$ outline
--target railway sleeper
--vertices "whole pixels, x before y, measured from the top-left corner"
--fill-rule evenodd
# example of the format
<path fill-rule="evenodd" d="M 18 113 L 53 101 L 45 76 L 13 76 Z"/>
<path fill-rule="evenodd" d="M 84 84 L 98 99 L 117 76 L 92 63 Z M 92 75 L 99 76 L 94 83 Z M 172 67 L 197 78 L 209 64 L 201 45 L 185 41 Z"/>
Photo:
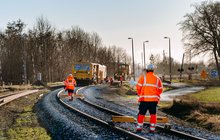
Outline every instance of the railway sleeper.
<path fill-rule="evenodd" d="M 131 116 L 117 116 L 113 115 L 112 118 L 112 122 L 136 122 L 136 118 L 135 118 Z M 167 117 L 157 116 L 157 122 L 160 123 L 165 123 L 165 124 L 169 122 L 169 119 Z M 144 122 L 150 122 L 150 116 L 145 116 Z"/>
<path fill-rule="evenodd" d="M 1 99 L 0 101 L 0 105 L 2 103 L 4 103 L 4 99 Z"/>
<path fill-rule="evenodd" d="M 136 118 L 135 118 L 131 116 L 117 116 L 113 115 L 111 121 L 112 122 L 108 122 L 110 126 L 111 125 L 114 126 L 114 123 L 125 123 L 123 122 L 133 123 L 137 122 Z M 169 119 L 166 117 L 161 116 L 157 116 L 157 123 L 161 123 L 165 124 L 164 129 L 170 130 L 171 129 L 171 125 L 169 123 Z M 151 122 L 150 121 L 150 116 L 145 116 L 144 122 L 147 123 Z"/>

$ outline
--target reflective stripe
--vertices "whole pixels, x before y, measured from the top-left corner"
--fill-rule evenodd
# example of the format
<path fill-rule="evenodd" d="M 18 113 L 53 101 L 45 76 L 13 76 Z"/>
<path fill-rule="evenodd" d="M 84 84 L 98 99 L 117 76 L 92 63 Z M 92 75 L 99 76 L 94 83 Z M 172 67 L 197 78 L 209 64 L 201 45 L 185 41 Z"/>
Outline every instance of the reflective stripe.
<path fill-rule="evenodd" d="M 142 86 L 143 86 L 143 84 L 137 83 L 137 85 Z"/>
<path fill-rule="evenodd" d="M 146 84 L 146 74 L 144 74 L 144 84 Z"/>
<path fill-rule="evenodd" d="M 136 128 L 138 130 L 142 130 L 144 128 L 141 126 L 137 125 Z"/>
<path fill-rule="evenodd" d="M 153 87 L 160 88 L 158 85 L 159 81 L 157 77 L 155 78 L 157 78 L 156 83 L 157 84 L 148 84 L 147 82 L 147 78 L 145 73 L 144 76 L 144 82 L 143 86 L 149 87 Z"/>
<path fill-rule="evenodd" d="M 151 128 L 152 127 L 156 127 L 156 124 L 150 123 Z"/>
<path fill-rule="evenodd" d="M 138 126 L 143 126 L 143 123 L 138 123 Z"/>
<path fill-rule="evenodd" d="M 139 98 L 155 98 L 160 99 L 160 97 L 155 95 L 145 95 L 143 96 L 139 96 Z"/>
<path fill-rule="evenodd" d="M 150 87 L 154 87 L 158 88 L 158 86 L 154 84 L 149 84 L 145 83 L 144 85 L 143 83 L 143 86 Z"/>
<path fill-rule="evenodd" d="M 152 131 L 155 131 L 155 127 L 150 127 L 151 132 Z"/>
<path fill-rule="evenodd" d="M 74 85 L 74 83 L 69 83 L 66 85 L 71 86 L 69 85 Z"/>

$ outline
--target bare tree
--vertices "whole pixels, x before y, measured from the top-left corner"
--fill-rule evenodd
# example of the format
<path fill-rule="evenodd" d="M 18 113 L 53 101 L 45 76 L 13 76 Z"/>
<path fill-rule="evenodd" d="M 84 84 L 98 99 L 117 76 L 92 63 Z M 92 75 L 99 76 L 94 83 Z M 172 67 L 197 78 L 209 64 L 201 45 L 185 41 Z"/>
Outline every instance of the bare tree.
<path fill-rule="evenodd" d="M 12 22 L 9 22 L 5 31 L 0 32 L 0 77 L 6 82 L 11 83 L 22 83 L 26 79 L 33 83 L 36 79 L 36 75 L 38 72 L 42 73 L 43 81 L 46 82 L 61 81 L 65 74 L 71 73 L 72 64 L 79 62 L 91 62 L 100 63 L 106 65 L 110 74 L 115 72 L 116 64 L 120 62 L 124 62 L 128 64 L 132 61 L 131 60 L 124 50 L 116 46 L 112 46 L 108 47 L 102 45 L 102 40 L 100 36 L 96 33 L 89 33 L 85 31 L 81 28 L 77 26 L 71 28 L 65 31 L 57 31 L 50 23 L 47 19 L 42 16 L 37 18 L 36 22 L 33 28 L 26 31 L 25 33 L 24 30 L 25 24 L 20 20 Z"/>
<path fill-rule="evenodd" d="M 184 36 L 183 40 L 184 40 L 188 50 L 192 50 L 192 55 L 197 55 L 203 53 L 213 53 L 215 58 L 217 70 L 218 69 L 219 74 L 220 72 L 219 59 L 220 57 L 220 2 L 214 2 L 208 1 L 210 2 L 203 2 L 200 4 L 195 4 L 194 6 L 195 10 L 193 13 L 189 13 L 185 15 L 185 20 L 180 23 Z M 220 79 L 220 74 L 219 75 L 219 81 Z"/>

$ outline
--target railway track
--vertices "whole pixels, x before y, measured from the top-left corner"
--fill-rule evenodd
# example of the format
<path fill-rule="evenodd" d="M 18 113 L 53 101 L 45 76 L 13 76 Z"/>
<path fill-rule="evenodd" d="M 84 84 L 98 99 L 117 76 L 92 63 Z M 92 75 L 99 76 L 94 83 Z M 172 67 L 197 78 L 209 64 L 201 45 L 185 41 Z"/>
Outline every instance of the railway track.
<path fill-rule="evenodd" d="M 88 117 L 89 119 L 94 120 L 101 124 L 116 130 L 116 131 L 120 131 L 120 132 L 125 134 L 134 139 L 147 139 L 147 138 L 136 134 L 128 130 L 123 129 L 120 127 L 116 126 L 110 121 L 104 121 L 104 120 L 97 117 L 95 117 L 76 108 L 75 108 L 67 103 L 63 101 L 59 98 L 59 96 L 62 91 L 60 91 L 57 95 L 58 100 L 69 109 L 74 110 L 74 111 L 79 113 L 83 115 L 84 117 Z M 169 135 L 172 135 L 181 139 L 185 139 L 200 140 L 205 140 L 202 138 L 198 137 L 182 132 L 172 129 L 166 129 L 170 127 L 162 126 L 158 125 L 157 128 L 157 130 L 161 133 L 165 133 Z M 127 116 L 124 114 L 122 114 L 106 108 L 100 106 L 85 100 L 79 98 L 80 102 L 81 102 L 88 105 L 93 107 L 97 109 L 110 115 Z M 78 89 L 77 93 L 79 91 Z"/>
<path fill-rule="evenodd" d="M 58 91 L 57 98 L 59 102 L 60 100 L 60 104 L 61 103 L 67 108 L 73 111 L 78 113 L 83 116 L 89 119 L 90 120 L 97 122 L 95 123 L 99 123 L 99 124 L 114 130 L 114 131 L 118 131 L 120 133 L 125 135 L 129 137 L 129 139 L 142 140 L 146 140 L 146 138 L 140 136 L 134 133 L 128 131 L 121 128 L 110 125 L 109 123 L 97 118 L 90 115 L 81 111 L 76 108 L 73 108 L 75 107 L 69 105 L 63 101 L 61 101 L 63 100 L 59 98 L 61 92 L 63 92 L 63 91 L 62 89 L 59 93 Z"/>
<path fill-rule="evenodd" d="M 0 106 L 4 105 L 14 100 L 30 94 L 38 92 L 40 90 L 27 90 L 27 91 L 12 93 L 10 93 L 3 95 L 0 96 Z"/>
<path fill-rule="evenodd" d="M 198 140 L 205 140 L 205 139 L 191 135 L 183 132 L 172 129 L 168 128 L 170 127 L 157 125 L 157 129 L 162 132 L 168 133 L 168 134 L 177 136 L 181 138 L 187 139 Z M 109 113 L 113 115 L 123 116 L 127 116 L 124 114 L 122 114 L 106 108 L 99 106 L 90 102 L 79 98 L 80 101 L 85 103 L 98 109 Z M 109 122 L 110 125 L 115 125 L 111 122 Z"/>
<path fill-rule="evenodd" d="M 14 93 L 8 93 L 0 96 L 0 99 L 4 99 L 3 98 L 11 96 L 17 94 L 18 94 L 22 92 L 18 92 Z"/>
<path fill-rule="evenodd" d="M 50 93 L 44 96 L 44 98 L 37 103 L 36 108 L 37 114 L 39 118 L 42 122 L 45 128 L 49 131 L 52 138 L 52 139 L 56 140 L 65 139 L 119 139 L 132 139 L 126 135 L 115 130 L 94 120 L 90 119 L 75 111 L 69 108 L 60 102 L 58 97 L 57 96 L 58 92 L 62 89 L 58 89 L 58 90 L 51 91 Z"/>

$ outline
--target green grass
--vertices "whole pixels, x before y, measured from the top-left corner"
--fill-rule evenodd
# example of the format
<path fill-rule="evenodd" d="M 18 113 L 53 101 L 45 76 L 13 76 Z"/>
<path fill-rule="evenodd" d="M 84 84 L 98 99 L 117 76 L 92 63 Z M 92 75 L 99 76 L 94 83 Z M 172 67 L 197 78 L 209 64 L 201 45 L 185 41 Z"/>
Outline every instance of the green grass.
<path fill-rule="evenodd" d="M 161 108 L 165 108 L 170 107 L 174 104 L 173 103 L 171 100 L 170 102 L 166 101 L 161 101 L 160 103 L 159 101 L 159 107 Z"/>
<path fill-rule="evenodd" d="M 164 86 L 163 88 L 163 92 L 167 91 L 172 89 L 173 88 L 167 87 Z"/>
<path fill-rule="evenodd" d="M 209 103 L 213 102 L 217 103 L 215 102 L 220 102 L 220 87 L 211 87 L 213 88 L 209 88 L 194 94 L 190 94 L 189 96 L 190 96 L 197 99 L 198 101 L 203 102 L 211 102 Z"/>
<path fill-rule="evenodd" d="M 61 85 L 63 85 L 63 82 L 55 82 L 51 83 L 47 83 L 48 86 Z"/>
<path fill-rule="evenodd" d="M 43 93 L 44 94 L 48 92 L 47 90 L 43 90 L 45 91 L 41 91 L 35 94 L 29 95 L 28 98 L 21 98 L 15 101 L 16 102 L 11 102 L 12 105 L 10 105 L 12 110 L 22 110 L 18 113 L 17 111 L 16 116 L 12 116 L 12 115 L 9 117 L 13 117 L 13 121 L 12 124 L 9 125 L 5 131 L 1 131 L 0 129 L 0 140 L 8 139 L 11 140 L 50 140 L 51 138 L 46 129 L 40 126 L 36 112 L 34 110 L 34 106 L 37 101 L 37 97 L 41 94 Z M 0 118 L 0 121 L 5 121 L 7 120 L 7 116 L 6 116 L 1 120 Z M 19 104 L 17 107 L 16 104 Z"/>
<path fill-rule="evenodd" d="M 37 118 L 36 114 L 32 112 L 32 108 L 29 106 L 28 106 L 23 109 L 23 113 L 20 114 L 18 118 L 15 119 L 15 122 L 13 126 L 6 132 L 7 134 L 8 139 L 21 139 L 21 140 L 25 139 L 29 140 L 30 139 L 49 140 L 51 139 L 49 135 L 48 135 L 46 130 L 38 125 Z"/>

